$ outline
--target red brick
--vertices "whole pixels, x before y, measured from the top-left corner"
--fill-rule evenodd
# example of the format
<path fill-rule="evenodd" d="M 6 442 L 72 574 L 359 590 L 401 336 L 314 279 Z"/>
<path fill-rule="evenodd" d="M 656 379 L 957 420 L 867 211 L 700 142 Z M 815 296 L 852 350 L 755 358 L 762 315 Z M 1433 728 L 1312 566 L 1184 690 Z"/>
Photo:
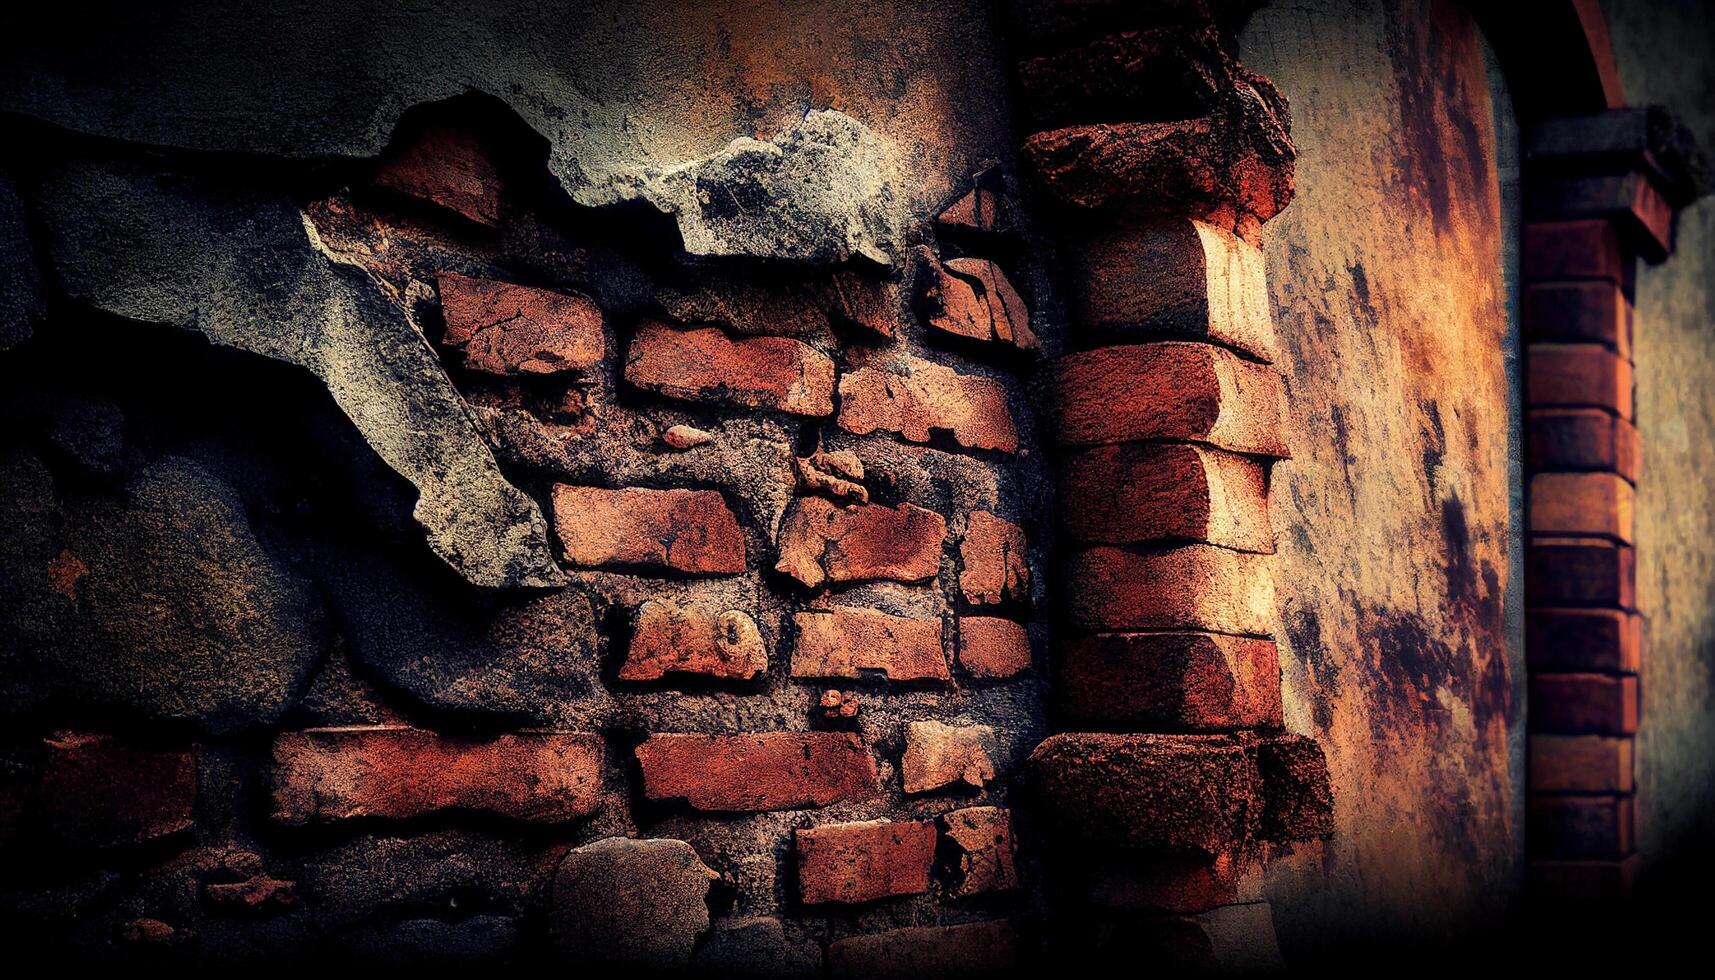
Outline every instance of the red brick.
<path fill-rule="evenodd" d="M 1632 796 L 1544 796 L 1531 798 L 1527 807 L 1526 842 L 1532 857 L 1572 859 L 1622 858 L 1632 852 L 1634 841 L 1634 802 Z"/>
<path fill-rule="evenodd" d="M 552 498 L 554 523 L 567 561 L 579 567 L 632 567 L 670 570 L 693 574 L 733 574 L 746 570 L 745 538 L 736 518 L 719 492 L 708 490 L 609 489 L 556 484 Z"/>
<path fill-rule="evenodd" d="M 1608 220 L 1581 220 L 1561 222 L 1533 222 L 1525 226 L 1522 262 L 1525 277 L 1529 280 L 1603 279 L 1622 286 L 1631 279 L 1627 266 L 1631 263 L 1620 243 L 1617 228 Z"/>
<path fill-rule="evenodd" d="M 895 507 L 878 504 L 842 506 L 821 496 L 795 498 L 784 518 L 779 535 L 779 557 L 775 569 L 789 575 L 812 589 L 828 582 L 840 583 L 869 580 L 924 582 L 938 574 L 947 528 L 946 521 L 939 514 L 906 502 Z"/>
<path fill-rule="evenodd" d="M 1263 870 L 1262 856 L 1254 851 L 1223 852 L 1217 855 L 1124 854 L 1102 849 L 1078 871 L 1090 904 L 1116 910 L 1186 914 L 1198 913 L 1221 906 L 1262 900 Z"/>
<path fill-rule="evenodd" d="M 1275 612 L 1273 582 L 1268 558 L 1196 543 L 1160 552 L 1142 553 L 1111 547 L 1094 548 L 1072 554 L 1067 564 L 1068 604 L 1072 625 L 1082 629 L 1106 631 L 1149 629 L 1203 630 L 1240 635 L 1271 635 Z"/>
<path fill-rule="evenodd" d="M 933 362 L 905 356 L 895 366 L 860 366 L 842 376 L 839 387 L 841 402 L 838 425 L 860 436 L 882 431 L 897 433 L 910 442 L 929 443 L 934 432 L 948 433 L 953 441 L 964 448 L 1012 453 L 1018 450 L 1018 437 L 1003 385 L 991 378 L 961 374 Z"/>
<path fill-rule="evenodd" d="M 636 612 L 627 657 L 618 674 L 620 680 L 635 681 L 657 680 L 670 673 L 695 674 L 714 678 L 748 680 L 766 671 L 768 663 L 767 649 L 756 622 L 749 614 L 739 610 L 722 611 L 696 606 L 653 600 L 643 603 Z"/>
<path fill-rule="evenodd" d="M 1585 861 L 1558 861 L 1544 860 L 1532 861 L 1529 866 L 1529 880 L 1532 898 L 1546 903 L 1582 905 L 1627 900 L 1631 895 L 1639 861 L 1637 854 L 1624 859 Z"/>
<path fill-rule="evenodd" d="M 807 905 L 831 903 L 856 904 L 893 896 L 923 893 L 928 891 L 937 838 L 935 828 L 929 823 L 878 820 L 828 825 L 795 831 L 800 898 Z"/>
<path fill-rule="evenodd" d="M 801 612 L 793 616 L 798 635 L 791 662 L 791 675 L 798 678 L 858 678 L 873 670 L 893 681 L 951 680 L 941 641 L 942 620 L 899 617 L 873 610 L 836 605 L 829 610 Z"/>
<path fill-rule="evenodd" d="M 920 794 L 951 787 L 961 787 L 980 790 L 995 778 L 996 770 L 988 747 L 994 740 L 993 730 L 987 726 L 950 726 L 937 721 L 917 721 L 906 725 L 905 748 L 899 768 L 903 789 L 908 794 Z"/>
<path fill-rule="evenodd" d="M 498 227 L 502 217 L 503 193 L 498 169 L 486 140 L 476 134 L 456 127 L 438 125 L 427 128 L 382 165 L 375 181 L 377 185 L 445 208 L 479 225 Z"/>
<path fill-rule="evenodd" d="M 1635 522 L 1635 492 L 1633 486 L 1615 473 L 1540 473 L 1530 478 L 1529 527 L 1533 534 L 1606 536 L 1628 544 L 1633 543 Z"/>
<path fill-rule="evenodd" d="M 924 300 L 928 308 L 927 323 L 932 330 L 970 340 L 1005 343 L 1023 350 L 1035 350 L 1039 345 L 1029 323 L 1030 311 L 1001 269 L 993 261 L 973 258 L 957 258 L 941 263 L 926 248 L 921 253 L 926 257 Z"/>
<path fill-rule="evenodd" d="M 258 874 L 239 882 L 219 883 L 210 883 L 204 886 L 204 894 L 211 905 L 237 911 L 268 911 L 288 908 L 296 903 L 296 882 L 277 879 L 265 874 Z"/>
<path fill-rule="evenodd" d="M 1640 460 L 1637 430 L 1632 423 L 1601 409 L 1533 409 L 1527 415 L 1528 468 L 1536 472 L 1597 470 L 1615 472 L 1635 484 L 1638 477 Z"/>
<path fill-rule="evenodd" d="M 1632 311 L 1630 304 L 1616 283 L 1601 281 L 1584 282 L 1549 282 L 1526 285 L 1524 322 L 1526 340 L 1533 341 L 1599 343 L 1613 349 L 1623 358 L 1631 357 Z"/>
<path fill-rule="evenodd" d="M 828 946 L 826 959 L 829 976 L 836 980 L 912 980 L 929 977 L 959 980 L 1010 975 L 1022 965 L 1024 952 L 1021 941 L 1011 923 L 1001 920 L 946 926 L 911 927 L 839 939 Z"/>
<path fill-rule="evenodd" d="M 941 211 L 935 218 L 935 223 L 943 228 L 964 232 L 995 233 L 1000 225 L 997 209 L 999 205 L 998 195 L 988 188 L 976 187 L 966 193 Z"/>
<path fill-rule="evenodd" d="M 272 819 L 297 826 L 361 818 L 406 819 L 452 810 L 482 812 L 535 823 L 561 823 L 593 814 L 600 806 L 604 744 L 599 734 L 526 731 L 495 736 L 454 736 L 406 727 L 357 727 L 306 730 L 281 734 L 274 743 L 272 774 Z"/>
<path fill-rule="evenodd" d="M 1633 412 L 1633 371 L 1631 362 L 1598 345 L 1586 344 L 1531 344 L 1527 354 L 1527 401 L 1532 408 L 1547 406 L 1580 406 L 1606 409 L 1630 420 Z"/>
<path fill-rule="evenodd" d="M 1529 737 L 1528 785 L 1532 793 L 1630 793 L 1633 787 L 1633 739 L 1593 735 L 1555 735 L 1535 734 Z"/>
<path fill-rule="evenodd" d="M 635 751 L 643 772 L 645 797 L 652 800 L 684 799 L 694 809 L 715 812 L 751 812 L 825 807 L 834 802 L 867 800 L 880 793 L 879 777 L 868 747 L 853 734 L 834 732 L 771 732 L 734 735 L 654 734 Z"/>
<path fill-rule="evenodd" d="M 1010 620 L 993 617 L 962 616 L 959 620 L 959 643 L 957 659 L 962 670 L 975 680 L 997 680 L 1013 677 L 1029 669 L 1031 662 L 1031 649 L 1028 631 L 1024 625 Z"/>
<path fill-rule="evenodd" d="M 952 894 L 959 897 L 1014 890 L 1020 885 L 1015 867 L 1016 855 L 1010 812 L 1000 807 L 982 806 L 954 810 L 942 815 L 941 822 L 943 837 L 951 850 L 953 875 Z"/>
<path fill-rule="evenodd" d="M 1263 793 L 1263 811 L 1261 817 L 1261 836 L 1268 841 L 1287 841 L 1326 838 L 1334 833 L 1331 779 L 1323 750 L 1315 740 L 1301 735 L 1283 734 L 1267 738 L 1256 744 L 1257 766 Z"/>
<path fill-rule="evenodd" d="M 1201 633 L 1112 633 L 1078 635 L 1058 649 L 1054 690 L 1060 710 L 1074 723 L 1139 730 L 1215 731 L 1242 728 L 1280 728 L 1282 719 L 1280 670 L 1276 645 L 1270 640 Z"/>
<path fill-rule="evenodd" d="M 1065 528 L 1077 540 L 1089 543 L 1124 544 L 1157 541 L 1199 541 L 1243 551 L 1273 553 L 1275 546 L 1268 508 L 1268 481 L 1265 464 L 1252 458 L 1190 444 L 1128 444 L 1096 447 L 1067 457 L 1060 473 L 1060 514 Z"/>
<path fill-rule="evenodd" d="M 1111 347 L 1073 354 L 1061 359 L 1054 383 L 1059 406 L 1059 438 L 1066 446 L 1084 446 L 1147 440 L 1200 441 L 1235 452 L 1279 458 L 1289 456 L 1282 431 L 1284 391 L 1280 376 L 1272 367 L 1242 360 L 1229 351 L 1206 344 L 1173 342 Z"/>
<path fill-rule="evenodd" d="M 863 484 L 865 473 L 861 460 L 851 450 L 831 451 L 818 450 L 807 457 L 796 457 L 795 462 L 798 491 L 808 495 L 820 494 L 843 504 L 864 504 L 869 502 L 868 490 Z"/>
<path fill-rule="evenodd" d="M 437 278 L 445 329 L 443 343 L 462 352 L 464 368 L 494 375 L 539 375 L 586 370 L 601 363 L 606 355 L 606 341 L 601 310 L 588 297 L 442 272 Z"/>
<path fill-rule="evenodd" d="M 1632 735 L 1638 731 L 1638 679 L 1634 676 L 1614 676 L 1602 674 L 1550 674 L 1532 672 L 1528 705 L 1530 728 L 1535 732 L 1574 734 Z"/>
<path fill-rule="evenodd" d="M 1635 554 L 1632 547 L 1594 539 L 1548 539 L 1531 543 L 1527 550 L 1527 598 L 1532 605 L 1544 607 L 1593 606 L 1635 609 Z"/>
<path fill-rule="evenodd" d="M 36 816 L 54 837 L 72 846 L 98 848 L 144 844 L 192 829 L 193 810 L 196 794 L 195 753 L 185 748 L 155 748 L 124 742 L 110 735 L 61 731 L 44 740 L 46 752 L 36 799 Z"/>
<path fill-rule="evenodd" d="M 1599 609 L 1533 609 L 1528 613 L 1526 632 L 1527 660 L 1531 671 L 1598 672 L 1636 673 L 1638 669 L 1641 644 L 1641 618 L 1636 613 Z"/>
<path fill-rule="evenodd" d="M 1071 837 L 1091 844 L 1140 849 L 1193 851 L 1215 856 L 1252 838 L 1261 812 L 1261 791 L 1255 765 L 1243 747 L 1227 737 L 1207 735 L 1132 735 L 1074 733 L 1053 735 L 1038 746 L 1029 759 L 1032 776 L 1045 805 L 1045 810 Z"/>
<path fill-rule="evenodd" d="M 1076 240 L 1068 246 L 1074 272 L 1068 278 L 1074 338 L 1084 347 L 1100 343 L 1133 343 L 1174 338 L 1203 340 L 1229 347 L 1268 363 L 1276 358 L 1278 344 L 1260 249 L 1223 229 L 1192 219 L 1094 223 L 1078 228 Z"/>
<path fill-rule="evenodd" d="M 1029 599 L 1029 572 L 1027 542 L 1022 527 L 986 511 L 973 511 L 968 517 L 965 531 L 960 543 L 960 590 L 966 601 L 974 605 L 996 605 L 1008 602 L 1021 602 Z"/>
<path fill-rule="evenodd" d="M 636 387 L 674 398 L 703 403 L 772 409 L 798 415 L 817 417 L 832 414 L 835 367 L 830 358 L 799 340 L 772 336 L 732 339 L 716 327 L 678 330 L 655 321 L 641 325 L 631 342 L 625 366 L 625 379 Z"/>

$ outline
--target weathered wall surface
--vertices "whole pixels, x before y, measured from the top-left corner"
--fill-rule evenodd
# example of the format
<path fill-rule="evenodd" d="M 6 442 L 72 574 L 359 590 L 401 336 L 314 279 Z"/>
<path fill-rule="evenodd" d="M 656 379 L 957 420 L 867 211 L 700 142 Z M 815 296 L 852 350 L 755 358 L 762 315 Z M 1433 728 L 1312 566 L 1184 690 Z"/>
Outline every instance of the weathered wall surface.
<path fill-rule="evenodd" d="M 1642 859 L 1640 895 L 1665 878 L 1675 887 L 1694 885 L 1683 876 L 1704 867 L 1715 844 L 1715 766 L 1709 750 L 1715 743 L 1715 554 L 1709 547 L 1715 528 L 1715 392 L 1708 380 L 1715 375 L 1715 203 L 1706 196 L 1678 214 L 1674 254 L 1660 266 L 1640 265 L 1635 292 L 1634 346 L 1638 422 L 1644 450 L 1637 506 L 1638 604 L 1645 617 L 1641 715 L 1637 752 L 1637 847 Z M 1705 153 L 1715 145 L 1715 14 L 1706 3 L 1604 3 L 1628 103 L 1665 105 L 1691 129 Z"/>
<path fill-rule="evenodd" d="M 1277 470 L 1274 502 L 1280 530 L 1282 650 L 1288 728 L 1312 733 L 1325 746 L 1336 787 L 1337 834 L 1325 847 L 1277 863 L 1269 882 L 1284 951 L 1290 956 L 1340 941 L 1405 940 L 1481 926 L 1504 907 L 1518 886 L 1515 735 L 1520 723 L 1518 645 L 1508 629 L 1514 511 L 1509 375 L 1514 371 L 1503 275 L 1504 226 L 1497 171 L 1497 130 L 1481 41 L 1471 19 L 1456 3 L 1290 0 L 1263 7 L 1240 38 L 1245 64 L 1274 79 L 1292 103 L 1294 137 L 1299 147 L 1298 196 L 1266 235 L 1270 282 L 1287 363 L 1293 459 Z"/>

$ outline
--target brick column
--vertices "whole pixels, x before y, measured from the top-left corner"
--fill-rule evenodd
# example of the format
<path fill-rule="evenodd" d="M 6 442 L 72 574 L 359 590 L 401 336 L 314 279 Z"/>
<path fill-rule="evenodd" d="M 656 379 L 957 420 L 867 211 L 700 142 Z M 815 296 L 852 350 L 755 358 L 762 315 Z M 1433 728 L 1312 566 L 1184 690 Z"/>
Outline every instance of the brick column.
<path fill-rule="evenodd" d="M 1135 955 L 1144 963 L 1234 970 L 1278 963 L 1271 913 L 1260 892 L 1261 871 L 1271 843 L 1326 836 L 1332 829 L 1331 794 L 1324 756 L 1313 740 L 1283 732 L 1273 584 L 1274 537 L 1267 506 L 1270 469 L 1288 455 L 1283 388 L 1258 236 L 1262 225 L 1290 200 L 1294 158 L 1284 101 L 1269 82 L 1233 61 L 1226 40 L 1195 4 L 1170 14 L 1102 4 L 1067 4 L 1028 18 L 1015 36 L 1035 49 L 1018 64 L 1020 108 L 1028 125 L 1022 153 L 1039 184 L 1039 213 L 1056 242 L 1068 319 L 1068 349 L 1051 371 L 1062 562 L 1057 585 L 1062 601 L 1054 650 L 1057 733 L 1038 746 L 1031 763 L 1046 808 L 1065 844 L 1057 859 L 1060 934 L 1068 954 Z"/>
<path fill-rule="evenodd" d="M 1641 458 L 1633 404 L 1632 299 L 1637 259 L 1662 260 L 1671 251 L 1673 214 L 1691 198 L 1682 133 L 1658 110 L 1628 109 L 1538 122 L 1529 135 L 1524 253 L 1524 328 L 1527 345 L 1528 613 L 1529 739 L 1527 848 L 1535 894 L 1560 900 L 1592 901 L 1625 896 L 1636 857 L 1633 845 L 1635 736 L 1638 731 L 1642 625 L 1635 594 L 1634 500 Z"/>

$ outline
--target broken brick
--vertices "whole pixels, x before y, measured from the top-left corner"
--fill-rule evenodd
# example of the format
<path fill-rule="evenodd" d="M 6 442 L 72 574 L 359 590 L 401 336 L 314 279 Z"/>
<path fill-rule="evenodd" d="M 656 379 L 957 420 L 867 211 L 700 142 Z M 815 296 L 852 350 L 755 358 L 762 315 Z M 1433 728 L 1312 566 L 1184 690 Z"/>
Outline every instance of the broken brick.
<path fill-rule="evenodd" d="M 1031 663 L 1031 649 L 1028 631 L 1023 624 L 996 617 L 961 616 L 959 620 L 959 641 L 957 660 L 964 672 L 974 679 L 991 680 L 1010 678 L 1027 670 Z"/>
<path fill-rule="evenodd" d="M 986 511 L 973 511 L 968 517 L 965 532 L 960 542 L 961 567 L 959 580 L 962 596 L 973 605 L 994 605 L 1006 602 L 1027 600 L 1029 596 L 1029 570 L 1026 538 L 1021 527 Z"/>
<path fill-rule="evenodd" d="M 295 901 L 295 882 L 276 879 L 265 874 L 259 874 L 238 882 L 205 884 L 204 892 L 210 903 L 216 906 L 240 910 L 277 910 L 291 906 Z"/>
<path fill-rule="evenodd" d="M 300 825 L 360 818 L 408 819 L 451 810 L 482 812 L 535 823 L 561 823 L 587 816 L 599 809 L 605 743 L 598 734 L 520 731 L 496 736 L 452 736 L 415 728 L 379 726 L 306 730 L 281 734 L 274 743 L 272 773 L 272 817 L 283 824 Z"/>
<path fill-rule="evenodd" d="M 1283 433 L 1284 390 L 1280 376 L 1272 367 L 1242 360 L 1223 348 L 1197 343 L 1165 342 L 1100 348 L 1062 358 L 1054 383 L 1058 395 L 1059 437 L 1066 446 L 1086 446 L 1147 440 L 1198 441 L 1234 452 L 1277 458 L 1289 456 Z"/>
<path fill-rule="evenodd" d="M 953 854 L 954 883 L 951 890 L 954 895 L 962 897 L 971 895 L 1012 890 L 1018 887 L 1019 881 L 1015 868 L 1015 848 L 1009 811 L 1000 807 L 984 806 L 953 810 L 941 817 L 943 835 Z"/>
<path fill-rule="evenodd" d="M 617 676 L 624 681 L 657 680 L 670 673 L 695 674 L 714 678 L 748 680 L 767 670 L 767 650 L 757 624 L 749 614 L 738 610 L 717 611 L 697 606 L 650 599 L 637 608 L 626 659 Z"/>
<path fill-rule="evenodd" d="M 932 578 L 938 573 L 947 524 L 940 514 L 906 503 L 893 507 L 874 503 L 843 507 L 823 497 L 802 497 L 795 499 L 783 522 L 779 536 L 780 557 L 775 567 L 813 589 L 827 582 L 878 580 L 921 582 Z"/>
<path fill-rule="evenodd" d="M 124 742 L 108 734 L 59 732 L 44 740 L 46 752 L 36 797 L 37 817 L 55 838 L 74 847 L 105 848 L 144 844 L 192 829 L 196 787 L 195 757 L 191 750 L 147 747 Z"/>
<path fill-rule="evenodd" d="M 1281 679 L 1276 645 L 1270 640 L 1217 634 L 1164 632 L 1160 633 L 1110 633 L 1079 635 L 1064 644 L 1055 659 L 1056 679 L 1054 691 L 1059 708 L 1079 724 L 1149 730 L 1217 731 L 1244 728 L 1278 728 L 1282 724 Z"/>
<path fill-rule="evenodd" d="M 586 370 L 601 363 L 607 352 L 601 311 L 588 297 L 442 272 L 437 279 L 445 324 L 444 343 L 462 352 L 465 368 L 493 375 L 539 375 Z"/>
<path fill-rule="evenodd" d="M 1018 451 L 1018 435 L 1003 385 L 991 378 L 961 374 L 934 362 L 905 357 L 902 372 L 864 365 L 841 377 L 839 426 L 860 436 L 880 431 L 895 432 L 914 443 L 928 443 L 936 431 L 948 433 L 955 443 L 966 448 L 1010 453 Z"/>
<path fill-rule="evenodd" d="M 378 186 L 437 205 L 481 226 L 498 227 L 502 214 L 503 193 L 498 169 L 485 139 L 467 130 L 443 125 L 429 126 L 381 166 L 374 181 Z"/>
<path fill-rule="evenodd" d="M 1248 552 L 1273 553 L 1275 545 L 1268 507 L 1268 481 L 1265 464 L 1253 458 L 1195 445 L 1131 443 L 1093 448 L 1067 457 L 1060 474 L 1060 511 L 1064 525 L 1076 540 L 1090 543 L 1125 544 L 1158 541 L 1199 541 Z"/>
<path fill-rule="evenodd" d="M 929 328 L 948 335 L 977 341 L 1006 343 L 1022 350 L 1035 350 L 1039 345 L 1029 323 L 1030 311 L 1001 269 L 990 260 L 971 258 L 955 258 L 942 263 L 924 248 L 927 285 L 924 295 L 931 310 L 926 318 Z"/>
<path fill-rule="evenodd" d="M 861 460 L 851 450 L 831 451 L 818 450 L 810 456 L 796 458 L 797 487 L 803 494 L 821 494 L 841 503 L 866 504 L 869 500 L 869 493 L 864 485 L 865 471 Z"/>
<path fill-rule="evenodd" d="M 739 522 L 719 492 L 710 490 L 605 489 L 561 484 L 553 487 L 553 521 L 567 561 L 579 567 L 640 567 L 664 569 L 693 574 L 734 574 L 746 569 L 746 546 Z"/>
<path fill-rule="evenodd" d="M 932 824 L 918 822 L 876 820 L 826 825 L 796 831 L 795 839 L 800 897 L 806 905 L 830 903 L 856 904 L 893 896 L 927 892 L 938 837 Z"/>
<path fill-rule="evenodd" d="M 938 619 L 914 619 L 856 607 L 834 606 L 830 610 L 801 612 L 793 615 L 798 635 L 791 662 L 791 675 L 796 678 L 860 678 L 867 671 L 876 671 L 892 681 L 950 680 L 941 638 L 942 622 Z"/>
<path fill-rule="evenodd" d="M 995 778 L 996 770 L 988 748 L 994 737 L 993 730 L 987 726 L 949 726 L 937 721 L 910 722 L 906 729 L 906 746 L 899 766 L 904 792 L 918 794 L 958 785 L 980 790 Z"/>
<path fill-rule="evenodd" d="M 652 322 L 643 324 L 632 339 L 624 371 L 625 379 L 636 387 L 672 398 L 697 402 L 779 410 L 791 414 L 815 417 L 832 414 L 835 365 L 828 356 L 793 338 L 765 336 L 733 340 L 717 327 L 678 329 Z"/>
<path fill-rule="evenodd" d="M 853 734 L 833 732 L 769 732 L 736 735 L 662 734 L 652 735 L 635 750 L 644 776 L 644 795 L 651 800 L 683 799 L 694 809 L 715 812 L 753 812 L 821 807 L 837 802 L 871 799 L 880 792 L 879 776 L 867 746 Z"/>

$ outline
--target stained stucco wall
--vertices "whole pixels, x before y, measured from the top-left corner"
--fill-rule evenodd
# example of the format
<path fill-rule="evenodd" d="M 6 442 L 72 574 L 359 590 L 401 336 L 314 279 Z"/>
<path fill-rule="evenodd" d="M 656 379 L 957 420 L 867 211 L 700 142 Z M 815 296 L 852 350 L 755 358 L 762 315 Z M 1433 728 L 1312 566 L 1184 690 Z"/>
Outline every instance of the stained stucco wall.
<path fill-rule="evenodd" d="M 1705 197 L 1678 216 L 1674 254 L 1664 265 L 1641 267 L 1636 288 L 1634 339 L 1638 423 L 1644 452 L 1638 499 L 1638 603 L 1647 620 L 1641 690 L 1643 703 L 1638 744 L 1638 848 L 1643 860 L 1640 895 L 1654 888 L 1677 888 L 1691 868 L 1705 868 L 1715 842 L 1715 592 L 1715 385 L 1715 202 Z M 1715 145 L 1715 9 L 1697 0 L 1647 2 L 1605 2 L 1621 80 L 1630 104 L 1664 104 L 1691 130 L 1706 153 Z"/>
<path fill-rule="evenodd" d="M 1268 886 L 1288 961 L 1347 944 L 1432 938 L 1492 924 L 1517 888 L 1520 700 L 1515 581 L 1516 419 L 1505 263 L 1512 234 L 1502 201 L 1496 119 L 1482 39 L 1463 8 L 1435 0 L 1287 0 L 1257 12 L 1240 40 L 1245 64 L 1274 79 L 1291 101 L 1299 156 L 1297 201 L 1265 230 L 1271 289 L 1287 357 L 1294 459 L 1277 467 L 1272 499 L 1281 548 L 1280 609 L 1288 727 L 1314 734 L 1327 752 L 1336 789 L 1337 834 L 1331 842 L 1275 864 Z"/>

